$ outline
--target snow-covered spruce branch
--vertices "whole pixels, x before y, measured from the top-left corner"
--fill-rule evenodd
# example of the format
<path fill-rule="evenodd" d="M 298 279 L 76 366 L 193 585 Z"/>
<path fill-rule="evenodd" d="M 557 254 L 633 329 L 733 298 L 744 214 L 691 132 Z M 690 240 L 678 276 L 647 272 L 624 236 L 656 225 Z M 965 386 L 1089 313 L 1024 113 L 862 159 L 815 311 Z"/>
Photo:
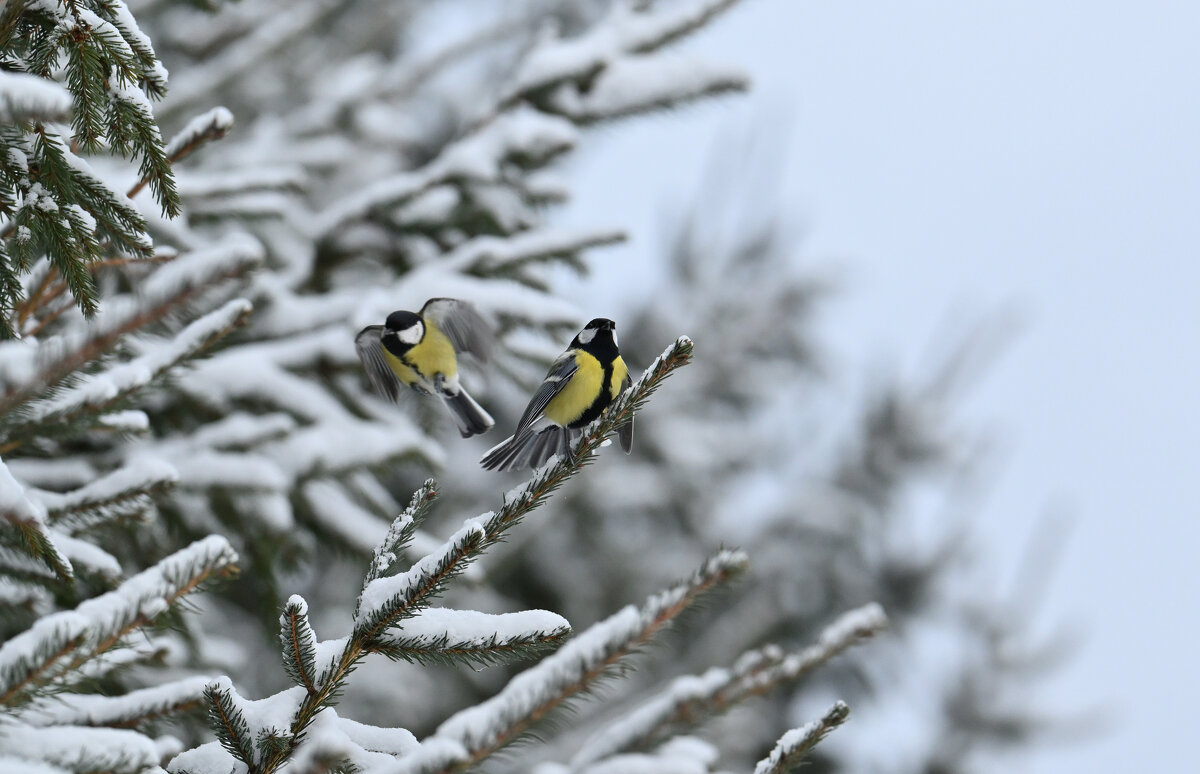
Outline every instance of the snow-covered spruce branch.
<path fill-rule="evenodd" d="M 43 388 L 52 385 L 108 352 L 125 336 L 158 322 L 205 291 L 227 280 L 241 276 L 261 262 L 264 252 L 257 241 L 245 234 L 234 234 L 212 247 L 185 254 L 161 267 L 142 283 L 137 298 L 113 299 L 84 335 L 65 342 L 55 339 L 50 342 L 58 353 L 31 367 L 28 362 L 18 364 L 18 373 L 31 372 L 23 384 L 10 387 L 0 398 L 0 417 L 8 416 L 14 409 L 34 399 Z M 27 361 L 40 361 L 41 350 L 21 342 L 9 342 L 0 346 L 0 363 L 7 357 Z"/>
<path fill-rule="evenodd" d="M 873 603 L 845 613 L 821 632 L 816 643 L 793 655 L 785 656 L 779 648 L 772 646 L 746 653 L 729 668 L 713 668 L 703 674 L 677 677 L 660 695 L 603 729 L 585 743 L 571 760 L 571 768 L 575 771 L 619 753 L 648 749 L 661 740 L 692 729 L 749 697 L 762 694 L 783 683 L 798 680 L 852 646 L 873 636 L 886 626 L 887 619 L 881 607 Z"/>
<path fill-rule="evenodd" d="M 413 492 L 408 505 L 393 521 L 385 537 L 374 550 L 354 609 L 354 617 L 357 621 L 361 609 L 363 594 L 369 584 L 389 571 L 411 541 L 419 528 L 428 516 L 433 502 L 437 496 L 437 485 L 435 479 L 427 479 L 422 486 Z"/>
<path fill-rule="evenodd" d="M 703 57 L 655 56 L 629 56 L 610 63 L 594 78 L 586 91 L 570 85 L 560 86 L 540 107 L 568 118 L 578 124 L 586 124 L 675 107 L 685 103 L 724 93 L 746 91 L 749 87 L 749 78 L 740 70 L 713 64 Z"/>
<path fill-rule="evenodd" d="M 4 462 L 0 459 L 0 539 L 20 552 L 45 563 L 59 579 L 67 580 L 73 577 L 73 569 L 69 560 L 58 548 L 50 536 L 46 516 L 46 509 L 44 505 L 31 499 L 23 486 L 12 474 Z M 9 533 L 5 527 L 12 528 L 13 533 Z"/>
<path fill-rule="evenodd" d="M 80 187 L 90 194 L 92 200 L 102 202 L 115 212 L 128 226 L 144 236 L 143 252 L 139 260 L 159 260 L 174 258 L 174 251 L 169 249 L 156 255 L 149 255 L 151 244 L 148 236 L 144 235 L 146 224 L 131 202 L 151 180 L 151 174 L 144 174 L 128 190 L 123 197 L 109 190 L 95 175 L 87 164 L 64 148 L 63 155 L 74 160 L 71 166 L 76 180 L 88 183 Z M 164 149 L 167 163 L 172 166 L 208 143 L 223 138 L 234 125 L 233 115 L 225 107 L 216 107 L 196 117 L 171 139 Z M 38 324 L 28 335 L 34 334 L 69 308 L 70 304 L 62 304 L 52 311 L 47 306 L 72 287 L 68 279 L 57 279 L 61 272 L 54 266 L 46 264 L 44 276 L 17 310 L 18 329 L 32 316 L 40 317 Z M 104 259 L 95 258 L 87 262 L 87 270 L 94 275 L 99 268 L 123 265 L 132 261 L 124 257 Z M 120 229 L 114 228 L 112 217 L 104 218 L 100 212 L 93 212 L 110 234 L 120 234 Z M 98 252 L 111 247 L 110 240 L 102 240 L 96 244 Z"/>
<path fill-rule="evenodd" d="M 6 773 L 63 774 L 67 772 L 82 772 L 112 774 L 141 774 L 155 770 L 162 758 L 154 739 L 132 730 L 78 726 L 37 727 L 18 722 L 0 723 L 0 765 Z"/>
<path fill-rule="evenodd" d="M 191 323 L 183 330 L 166 340 L 142 345 L 143 354 L 95 374 L 91 374 L 46 400 L 33 403 L 22 408 L 13 424 L 0 423 L 0 450 L 8 451 L 32 438 L 60 434 L 76 429 L 81 420 L 90 425 L 105 412 L 123 403 L 179 365 L 200 355 L 246 321 L 252 309 L 250 302 L 243 299 L 235 299 Z"/>
<path fill-rule="evenodd" d="M 725 700 L 731 702 L 740 701 L 748 696 L 762 694 L 781 683 L 794 681 L 802 678 L 848 648 L 875 635 L 887 626 L 888 620 L 882 608 L 877 603 L 870 603 L 862 607 L 845 613 L 822 631 L 816 643 L 784 658 L 778 662 L 747 676 L 733 686 Z"/>
<path fill-rule="evenodd" d="M 148 623 L 184 596 L 193 592 L 206 581 L 231 571 L 237 556 L 226 540 L 218 536 L 210 536 L 172 554 L 148 569 L 126 580 L 115 590 L 84 602 L 74 609 L 43 617 L 31 627 L 0 646 L 0 706 L 14 706 L 26 701 L 38 691 L 116 646 L 130 633 Z"/>
<path fill-rule="evenodd" d="M 64 120 L 70 116 L 72 104 L 70 93 L 60 84 L 30 74 L 0 71 L 0 125 L 19 125 L 26 122 L 43 121 L 47 122 Z"/>
<path fill-rule="evenodd" d="M 172 166 L 187 157 L 206 144 L 223 138 L 234 125 L 234 117 L 228 109 L 218 106 L 195 117 L 167 143 L 164 149 L 167 164 Z M 133 198 L 151 181 L 150 175 L 144 174 L 126 193 L 126 197 Z"/>
<path fill-rule="evenodd" d="M 377 211 L 411 202 L 420 195 L 440 185 L 461 181 L 499 182 L 503 180 L 505 166 L 518 162 L 525 167 L 541 165 L 574 147 L 578 136 L 575 128 L 565 119 L 522 107 L 498 117 L 487 126 L 449 145 L 430 163 L 419 169 L 399 173 L 375 182 L 327 209 L 315 224 L 314 231 L 318 238 L 328 238 L 351 222 Z"/>
<path fill-rule="evenodd" d="M 587 690 L 623 658 L 634 652 L 705 593 L 725 583 L 743 571 L 748 561 L 742 552 L 722 551 L 713 556 L 688 580 L 653 596 L 640 608 L 630 606 L 584 631 L 543 661 L 514 678 L 499 694 L 487 701 L 451 716 L 412 755 L 404 756 L 395 765 L 384 770 L 389 774 L 449 774 L 474 766 L 520 736 L 564 702 Z"/>
<path fill-rule="evenodd" d="M 844 723 L 849 714 L 849 708 L 844 702 L 838 701 L 820 718 L 784 734 L 767 757 L 758 762 L 754 770 L 754 774 L 785 774 L 801 764 L 804 757 L 831 731 Z"/>
<path fill-rule="evenodd" d="M 437 663 L 466 663 L 478 668 L 515 660 L 529 659 L 561 644 L 570 633 L 570 626 L 566 620 L 542 610 L 524 611 L 500 614 L 487 614 L 474 611 L 427 607 L 419 616 L 408 619 L 374 642 L 371 650 L 392 659 L 424 664 Z"/>
<path fill-rule="evenodd" d="M 134 464 L 125 465 L 84 486 L 66 493 L 37 492 L 38 499 L 46 506 L 48 521 L 55 528 L 74 536 L 101 525 L 122 519 L 139 517 L 153 505 L 153 497 L 173 485 L 179 476 L 174 467 L 160 460 L 146 459 Z"/>
<path fill-rule="evenodd" d="M 133 691 L 117 696 L 107 696 L 96 694 L 75 694 L 68 703 L 54 696 L 39 700 L 19 710 L 19 719 L 31 725 L 40 727 L 59 726 L 99 726 L 117 728 L 133 728 L 147 721 L 166 717 L 186 711 L 201 704 L 210 678 L 198 676 Z"/>
<path fill-rule="evenodd" d="M 548 34 L 526 54 L 492 114 L 483 116 L 476 125 L 525 100 L 542 110 L 584 122 L 622 116 L 679 103 L 706 95 L 746 88 L 748 78 L 739 71 L 686 60 L 672 60 L 651 54 L 706 25 L 711 19 L 735 5 L 739 0 L 697 0 L 636 10 L 630 2 L 614 2 L 608 16 L 577 37 L 563 40 Z M 596 97 L 589 95 L 598 88 Z"/>

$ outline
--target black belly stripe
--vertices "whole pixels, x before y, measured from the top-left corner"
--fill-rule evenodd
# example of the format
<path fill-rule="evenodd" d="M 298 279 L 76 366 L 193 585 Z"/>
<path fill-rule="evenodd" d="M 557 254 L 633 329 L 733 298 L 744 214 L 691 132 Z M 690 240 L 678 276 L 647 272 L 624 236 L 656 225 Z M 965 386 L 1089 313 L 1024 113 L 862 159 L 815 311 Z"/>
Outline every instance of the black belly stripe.
<path fill-rule="evenodd" d="M 610 361 L 602 366 L 603 374 L 600 392 L 592 403 L 579 418 L 568 424 L 568 428 L 579 429 L 596 419 L 611 402 L 611 392 L 613 361 Z"/>

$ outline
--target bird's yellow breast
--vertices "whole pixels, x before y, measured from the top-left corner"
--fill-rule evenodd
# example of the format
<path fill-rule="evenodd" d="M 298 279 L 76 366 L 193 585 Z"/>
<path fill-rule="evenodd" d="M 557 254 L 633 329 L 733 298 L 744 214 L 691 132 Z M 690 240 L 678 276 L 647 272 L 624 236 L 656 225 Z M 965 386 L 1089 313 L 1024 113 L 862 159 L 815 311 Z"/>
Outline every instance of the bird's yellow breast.
<path fill-rule="evenodd" d="M 397 357 L 384 348 L 385 359 L 398 378 L 405 384 L 410 386 L 417 382 L 430 389 L 436 374 L 442 374 L 448 381 L 457 375 L 457 362 L 455 350 L 449 339 L 439 330 L 426 322 L 425 333 L 422 340 Z"/>
<path fill-rule="evenodd" d="M 610 395 L 613 400 L 618 396 L 622 388 L 623 383 L 629 373 L 626 365 L 622 358 L 618 355 L 613 362 L 610 389 Z"/>
<path fill-rule="evenodd" d="M 576 421 L 585 414 L 601 394 L 604 387 L 604 368 L 596 358 L 582 350 L 576 350 L 574 355 L 577 369 L 569 379 L 567 384 L 547 405 L 543 412 L 546 417 L 557 424 L 565 426 Z"/>

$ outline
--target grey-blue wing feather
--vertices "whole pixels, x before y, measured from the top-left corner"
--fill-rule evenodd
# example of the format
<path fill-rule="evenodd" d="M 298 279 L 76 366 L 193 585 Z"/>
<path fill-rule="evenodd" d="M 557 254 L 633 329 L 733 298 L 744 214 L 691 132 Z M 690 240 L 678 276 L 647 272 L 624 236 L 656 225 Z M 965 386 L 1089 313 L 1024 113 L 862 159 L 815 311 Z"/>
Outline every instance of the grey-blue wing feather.
<path fill-rule="evenodd" d="M 540 416 L 551 400 L 566 387 L 568 381 L 578 368 L 573 351 L 569 350 L 558 357 L 551 366 L 546 376 L 530 400 L 518 423 L 516 433 L 519 433 L 534 423 Z"/>
<path fill-rule="evenodd" d="M 487 362 L 490 358 L 494 345 L 495 337 L 491 327 L 471 303 L 454 298 L 434 298 L 428 300 L 421 310 L 419 315 L 432 321 L 449 339 L 457 352 L 464 352 L 472 354 L 482 362 Z"/>
<path fill-rule="evenodd" d="M 379 325 L 365 327 L 355 338 L 355 349 L 372 385 L 382 394 L 395 403 L 398 399 L 402 385 L 388 364 L 384 356 L 381 341 L 383 326 Z"/>

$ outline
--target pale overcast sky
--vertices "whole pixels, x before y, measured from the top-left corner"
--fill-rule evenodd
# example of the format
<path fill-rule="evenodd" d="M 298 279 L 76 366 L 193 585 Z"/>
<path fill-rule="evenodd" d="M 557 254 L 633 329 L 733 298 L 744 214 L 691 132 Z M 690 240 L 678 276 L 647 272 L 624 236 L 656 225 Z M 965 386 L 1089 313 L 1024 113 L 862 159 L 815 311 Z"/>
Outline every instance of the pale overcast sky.
<path fill-rule="evenodd" d="M 687 47 L 747 68 L 756 83 L 752 94 L 591 136 L 575 169 L 582 187 L 567 220 L 592 225 L 630 225 L 635 241 L 624 253 L 633 258 L 661 248 L 663 207 L 686 201 L 715 140 L 754 122 L 785 116 L 790 125 L 782 211 L 805 223 L 803 254 L 845 276 L 844 291 L 827 307 L 824 330 L 833 350 L 868 364 L 880 356 L 915 372 L 956 311 L 1019 307 L 1026 315 L 1026 329 L 965 406 L 969 417 L 997 430 L 1008 455 L 983 511 L 983 530 L 1011 569 L 1038 516 L 1063 504 L 1076 518 L 1052 592 L 1048 617 L 1079 626 L 1088 639 L 1069 669 L 1049 686 L 1052 705 L 1111 711 L 1111 732 L 1086 744 L 1051 747 L 1033 756 L 1033 772 L 1180 770 L 1191 757 L 1200 675 L 1195 659 L 1200 509 L 1200 408 L 1200 356 L 1196 332 L 1200 329 L 1200 3 L 1015 1 L 869 3 L 848 1 L 748 0 Z M 618 274 L 598 260 L 596 282 L 612 290 Z M 613 181 L 636 168 L 639 186 Z"/>

